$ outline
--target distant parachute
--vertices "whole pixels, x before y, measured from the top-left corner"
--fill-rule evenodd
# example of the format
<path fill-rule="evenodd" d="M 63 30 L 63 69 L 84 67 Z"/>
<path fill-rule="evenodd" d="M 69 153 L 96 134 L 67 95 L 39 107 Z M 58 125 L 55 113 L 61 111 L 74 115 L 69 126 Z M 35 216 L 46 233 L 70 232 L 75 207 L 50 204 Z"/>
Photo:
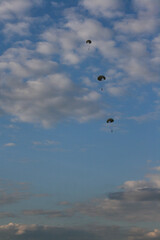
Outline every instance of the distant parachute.
<path fill-rule="evenodd" d="M 86 40 L 86 44 L 91 44 L 93 42 L 90 40 Z"/>
<path fill-rule="evenodd" d="M 112 118 L 108 118 L 110 119 L 106 119 L 108 120 L 105 122 L 110 123 L 114 122 L 114 119 Z"/>
<path fill-rule="evenodd" d="M 114 120 L 113 118 L 110 118 L 106 120 L 106 123 L 109 124 L 109 130 L 110 128 L 111 133 L 113 133 L 113 125 L 110 125 L 111 124 L 115 121 Z"/>
<path fill-rule="evenodd" d="M 105 80 L 107 78 L 105 76 L 101 75 L 97 77 L 97 80 L 100 81 Z"/>

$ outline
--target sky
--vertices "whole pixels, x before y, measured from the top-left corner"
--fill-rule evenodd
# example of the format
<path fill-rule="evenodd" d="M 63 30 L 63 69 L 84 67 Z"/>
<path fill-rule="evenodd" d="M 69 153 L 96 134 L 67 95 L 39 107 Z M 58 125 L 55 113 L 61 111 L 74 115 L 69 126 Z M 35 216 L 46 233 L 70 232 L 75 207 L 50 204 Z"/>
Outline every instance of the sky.
<path fill-rule="evenodd" d="M 0 163 L 0 240 L 49 240 L 53 239 L 60 240 L 160 240 L 159 214 L 160 208 L 160 153 L 159 149 L 160 129 L 159 123 L 160 119 L 160 0 L 157 0 L 47 0 L 0 0 Z M 98 75 L 104 75 L 106 79 L 102 81 L 97 80 Z M 114 118 L 114 122 L 110 123 L 105 122 L 110 118 Z M 91 40 L 92 44 L 87 44 L 86 40 Z"/>

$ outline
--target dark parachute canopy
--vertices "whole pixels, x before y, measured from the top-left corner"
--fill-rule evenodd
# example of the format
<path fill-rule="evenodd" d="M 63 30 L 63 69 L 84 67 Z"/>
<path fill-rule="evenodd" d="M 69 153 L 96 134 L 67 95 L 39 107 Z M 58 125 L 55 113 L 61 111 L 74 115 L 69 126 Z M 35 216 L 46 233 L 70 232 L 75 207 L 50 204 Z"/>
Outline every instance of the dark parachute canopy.
<path fill-rule="evenodd" d="M 110 123 L 114 122 L 114 119 L 112 118 L 108 118 L 110 119 L 106 119 L 108 120 L 105 122 Z"/>
<path fill-rule="evenodd" d="M 105 76 L 101 75 L 97 77 L 97 80 L 100 81 L 105 80 L 107 78 Z"/>
<path fill-rule="evenodd" d="M 86 44 L 91 44 L 93 42 L 90 40 L 86 40 Z"/>

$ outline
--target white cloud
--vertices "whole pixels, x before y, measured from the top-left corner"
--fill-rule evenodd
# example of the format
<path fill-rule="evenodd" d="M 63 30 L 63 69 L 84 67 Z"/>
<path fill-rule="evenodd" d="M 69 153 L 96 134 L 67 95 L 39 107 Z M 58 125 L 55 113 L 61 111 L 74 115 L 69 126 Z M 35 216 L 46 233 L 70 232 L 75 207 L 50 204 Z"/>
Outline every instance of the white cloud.
<path fill-rule="evenodd" d="M 108 93 L 113 96 L 115 97 L 119 96 L 118 97 L 125 95 L 126 90 L 124 86 L 119 86 L 109 85 L 109 83 L 106 87 Z"/>
<path fill-rule="evenodd" d="M 153 187 L 153 184 L 150 183 L 145 181 L 146 180 L 141 180 L 137 181 L 127 181 L 121 186 L 119 187 L 125 190 L 135 190 L 142 189 L 150 187 Z"/>
<path fill-rule="evenodd" d="M 113 1 L 107 0 L 98 0 L 100 1 L 95 0 L 89 1 L 91 0 L 81 0 L 81 3 L 87 10 L 91 12 L 91 14 L 98 16 L 103 16 L 109 18 L 122 16 L 121 9 L 121 3 L 123 3 L 119 0 L 111 0 Z"/>
<path fill-rule="evenodd" d="M 159 0 L 153 0 L 155 1 L 149 0 L 133 0 L 133 5 L 135 9 L 136 10 L 142 14 L 144 13 L 148 15 L 155 15 L 159 13 L 160 11 L 160 4 Z"/>
<path fill-rule="evenodd" d="M 56 51 L 51 43 L 47 42 L 39 42 L 37 43 L 37 47 L 36 51 L 39 53 L 46 55 L 50 55 L 54 53 L 55 51 L 56 53 Z"/>
<path fill-rule="evenodd" d="M 11 230 L 9 231 L 15 230 L 15 235 L 21 235 L 25 233 L 27 231 L 31 231 L 32 229 L 32 231 L 36 230 L 37 225 L 34 224 L 30 225 L 26 225 L 11 223 L 10 223 L 6 225 L 0 225 L 0 229 L 1 231 L 4 230 Z"/>
<path fill-rule="evenodd" d="M 32 6 L 41 4 L 43 2 L 40 0 L 33 0 L 35 1 L 27 0 L 28 1 L 22 0 L 1 0 L 0 3 L 0 19 L 11 19 L 17 17 L 24 17 L 24 15 Z"/>
<path fill-rule="evenodd" d="M 3 31 L 4 33 L 7 37 L 8 39 L 8 37 L 13 35 L 14 34 L 22 36 L 27 36 L 29 33 L 29 24 L 26 22 L 19 22 L 17 23 L 7 23 L 4 28 Z"/>
<path fill-rule="evenodd" d="M 116 22 L 114 27 L 116 31 L 118 31 L 122 32 L 126 34 L 131 34 L 131 35 L 147 33 L 150 34 L 150 33 L 154 33 L 159 26 L 159 22 L 157 22 L 157 19 L 153 17 L 151 18 L 145 17 L 141 17 L 137 19 L 135 18 L 124 18 L 122 21 Z"/>
<path fill-rule="evenodd" d="M 11 114 L 16 117 L 20 120 L 26 122 L 34 122 L 41 123 L 46 126 L 52 124 L 56 123 L 58 121 L 62 121 L 68 119 L 75 119 L 81 122 L 86 121 L 90 119 L 95 118 L 102 116 L 102 112 L 99 105 L 97 101 L 98 94 L 94 92 L 89 92 L 82 88 L 80 88 L 73 84 L 71 80 L 62 74 L 52 74 L 43 78 L 39 78 L 35 80 L 30 80 L 25 83 L 19 84 L 18 88 L 9 85 L 9 90 L 8 88 L 1 90 L 2 96 L 1 94 L 0 107 L 5 111 Z"/>

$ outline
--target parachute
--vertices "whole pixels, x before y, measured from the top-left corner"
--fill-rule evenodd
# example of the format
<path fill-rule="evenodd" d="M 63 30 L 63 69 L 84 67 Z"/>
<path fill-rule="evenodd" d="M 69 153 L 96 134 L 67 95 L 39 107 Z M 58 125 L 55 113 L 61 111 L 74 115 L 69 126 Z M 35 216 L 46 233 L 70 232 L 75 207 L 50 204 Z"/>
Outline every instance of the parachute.
<path fill-rule="evenodd" d="M 108 126 L 111 132 L 112 134 L 113 132 L 113 128 L 114 130 L 113 125 L 109 125 L 112 124 L 114 121 L 114 119 L 112 118 L 110 118 L 106 120 L 106 123 L 109 124 Z"/>
<path fill-rule="evenodd" d="M 101 75 L 97 77 L 97 80 L 100 81 L 105 80 L 107 78 L 105 76 Z"/>
<path fill-rule="evenodd" d="M 90 40 L 86 40 L 86 44 L 91 44 L 93 42 Z"/>
<path fill-rule="evenodd" d="M 112 118 L 108 118 L 110 119 L 106 119 L 108 120 L 105 122 L 110 123 L 114 122 L 114 119 Z"/>

